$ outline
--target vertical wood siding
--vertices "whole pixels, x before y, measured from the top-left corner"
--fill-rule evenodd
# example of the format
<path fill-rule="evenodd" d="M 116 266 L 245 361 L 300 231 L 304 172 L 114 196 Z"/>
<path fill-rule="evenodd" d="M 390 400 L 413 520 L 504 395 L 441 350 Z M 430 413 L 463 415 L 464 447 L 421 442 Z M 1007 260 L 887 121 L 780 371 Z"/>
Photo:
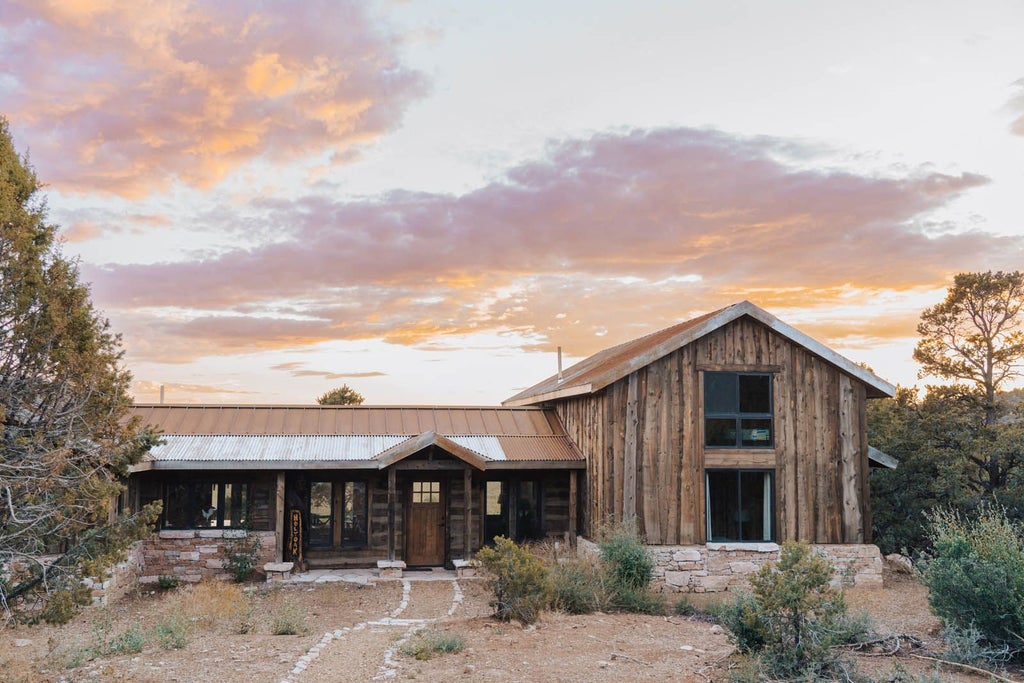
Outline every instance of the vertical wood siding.
<path fill-rule="evenodd" d="M 640 530 L 651 544 L 688 544 L 705 542 L 702 367 L 749 369 L 758 366 L 777 368 L 773 381 L 775 485 L 777 538 L 818 543 L 870 543 L 865 385 L 751 318 L 742 318 L 638 370 L 593 395 L 560 400 L 555 407 L 565 429 L 589 459 L 581 493 L 585 503 L 581 531 L 592 535 L 599 523 L 612 519 L 636 518 Z M 733 451 L 741 460 L 744 451 Z"/>

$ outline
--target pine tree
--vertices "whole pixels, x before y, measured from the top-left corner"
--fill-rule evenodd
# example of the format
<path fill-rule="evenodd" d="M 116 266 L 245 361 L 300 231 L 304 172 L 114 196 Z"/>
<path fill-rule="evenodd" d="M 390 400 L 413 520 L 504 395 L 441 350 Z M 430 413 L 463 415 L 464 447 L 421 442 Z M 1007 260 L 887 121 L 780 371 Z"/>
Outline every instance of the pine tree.
<path fill-rule="evenodd" d="M 56 241 L 57 228 L 47 222 L 47 209 L 33 168 L 15 150 L 6 120 L 0 117 L 0 605 L 7 621 L 16 615 L 18 602 L 31 595 L 76 594 L 81 578 L 115 557 L 153 521 L 157 509 L 118 520 L 110 507 L 122 489 L 121 480 L 154 440 L 129 418 L 129 373 L 121 367 L 121 341 L 91 303 L 89 290 L 80 280 L 77 264 L 63 256 Z"/>

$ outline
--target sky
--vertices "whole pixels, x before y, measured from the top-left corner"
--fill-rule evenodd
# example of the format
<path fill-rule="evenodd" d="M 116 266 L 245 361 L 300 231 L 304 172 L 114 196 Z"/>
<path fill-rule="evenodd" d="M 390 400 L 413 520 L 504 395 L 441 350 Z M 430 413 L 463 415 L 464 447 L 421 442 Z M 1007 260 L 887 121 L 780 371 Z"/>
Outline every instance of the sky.
<path fill-rule="evenodd" d="M 609 346 L 747 299 L 895 384 L 922 384 L 912 357 L 920 311 L 940 301 L 955 272 L 1024 268 L 1024 2 L 975 2 L 605 1 L 519 2 L 288 0 L 0 0 L 0 110 L 46 188 L 50 220 L 61 226 L 64 254 L 77 258 L 96 305 L 121 335 L 136 400 L 197 403 L 310 403 L 327 390 L 348 383 L 372 404 L 493 405 L 556 372 L 556 347 L 563 347 L 566 365 Z"/>

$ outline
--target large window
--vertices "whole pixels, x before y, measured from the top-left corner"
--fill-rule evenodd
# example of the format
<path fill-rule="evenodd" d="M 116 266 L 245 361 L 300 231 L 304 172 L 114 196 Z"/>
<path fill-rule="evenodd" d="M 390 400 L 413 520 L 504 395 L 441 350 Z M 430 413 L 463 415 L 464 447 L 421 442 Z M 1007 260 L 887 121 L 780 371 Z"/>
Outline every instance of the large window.
<path fill-rule="evenodd" d="M 769 541 L 774 539 L 773 520 L 773 477 L 771 471 L 755 470 L 706 470 L 707 510 L 707 537 L 709 541 L 744 541 L 748 542 Z"/>
<path fill-rule="evenodd" d="M 221 481 L 213 482 L 179 481 L 167 483 L 164 494 L 163 527 L 171 529 L 185 529 L 209 527 L 242 527 L 249 524 L 251 497 L 251 487 L 250 483 Z"/>
<path fill-rule="evenodd" d="M 724 372 L 705 372 L 704 379 L 705 446 L 712 447 L 747 448 L 772 448 L 774 441 L 772 407 L 772 379 L 771 374 Z"/>
<path fill-rule="evenodd" d="M 310 483 L 309 538 L 309 545 L 313 547 L 330 547 L 335 545 L 337 527 L 340 523 L 340 542 L 342 546 L 358 547 L 367 545 L 367 514 L 368 504 L 366 481 L 314 481 Z"/>
<path fill-rule="evenodd" d="M 495 536 L 507 536 L 518 542 L 544 538 L 543 507 L 543 495 L 541 483 L 536 480 L 516 480 L 508 481 L 493 480 L 485 482 L 484 495 L 484 543 L 491 544 Z"/>

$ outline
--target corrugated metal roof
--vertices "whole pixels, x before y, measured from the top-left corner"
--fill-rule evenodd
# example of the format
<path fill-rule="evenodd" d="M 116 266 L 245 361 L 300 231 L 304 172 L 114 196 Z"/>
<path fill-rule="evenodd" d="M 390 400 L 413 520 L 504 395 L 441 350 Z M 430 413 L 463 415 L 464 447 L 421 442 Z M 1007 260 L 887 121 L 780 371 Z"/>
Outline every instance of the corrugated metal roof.
<path fill-rule="evenodd" d="M 429 431 L 444 435 L 519 436 L 562 436 L 564 432 L 554 415 L 536 408 L 483 407 L 349 406 L 164 405 L 142 404 L 134 406 L 134 412 L 141 420 L 167 434 L 200 435 L 416 435 Z"/>
<path fill-rule="evenodd" d="M 172 462 L 198 461 L 207 462 L 221 461 L 240 462 L 282 462 L 297 461 L 324 462 L 369 460 L 374 456 L 408 439 L 405 435 L 355 435 L 335 436 L 313 435 L 300 436 L 282 435 L 164 435 L 164 443 L 154 447 L 146 456 L 147 461 Z"/>
<path fill-rule="evenodd" d="M 757 320 L 788 339 L 836 366 L 866 384 L 869 396 L 878 397 L 895 395 L 895 387 L 867 370 L 785 323 L 747 300 L 695 318 L 651 334 L 596 353 L 562 372 L 561 377 L 556 374 L 504 401 L 504 405 L 515 406 L 535 404 L 566 397 L 596 392 L 642 367 L 745 315 Z"/>
<path fill-rule="evenodd" d="M 243 463 L 293 463 L 372 462 L 376 456 L 410 439 L 408 435 L 164 435 L 164 443 L 152 448 L 143 461 L 150 463 L 220 463 L 235 465 Z M 504 436 L 454 435 L 446 438 L 490 461 L 545 462 L 581 462 L 583 457 L 566 436 Z"/>

